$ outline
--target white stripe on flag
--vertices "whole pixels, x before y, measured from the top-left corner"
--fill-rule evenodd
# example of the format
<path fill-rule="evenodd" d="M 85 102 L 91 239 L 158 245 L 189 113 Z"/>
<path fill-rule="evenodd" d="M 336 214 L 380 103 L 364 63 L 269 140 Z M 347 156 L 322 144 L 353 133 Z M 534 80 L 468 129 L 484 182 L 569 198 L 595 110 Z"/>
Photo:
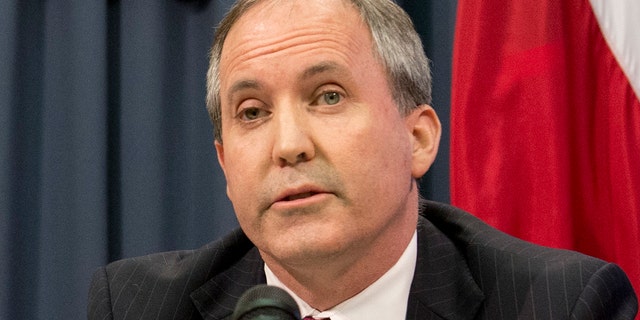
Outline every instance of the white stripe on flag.
<path fill-rule="evenodd" d="M 640 98 L 640 1 L 636 0 L 590 0 L 591 5 L 600 27 L 609 46 L 628 79 L 638 98 Z"/>

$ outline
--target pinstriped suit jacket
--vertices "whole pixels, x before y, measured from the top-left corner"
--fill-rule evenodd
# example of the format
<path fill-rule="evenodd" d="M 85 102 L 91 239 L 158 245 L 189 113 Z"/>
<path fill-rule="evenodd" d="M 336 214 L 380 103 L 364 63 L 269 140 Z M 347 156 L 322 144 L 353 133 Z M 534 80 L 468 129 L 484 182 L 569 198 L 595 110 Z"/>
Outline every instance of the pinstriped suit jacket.
<path fill-rule="evenodd" d="M 471 215 L 453 207 L 433 202 L 427 202 L 418 224 L 418 258 L 410 295 L 406 319 L 633 319 L 637 311 L 637 299 L 625 274 L 615 265 L 574 252 L 544 248 L 513 238 L 490 227 Z M 239 229 L 228 236 L 197 250 L 162 253 L 118 261 L 98 270 L 94 276 L 89 294 L 88 319 L 229 319 L 238 298 L 247 288 L 266 282 L 262 262 L 257 250 Z"/>

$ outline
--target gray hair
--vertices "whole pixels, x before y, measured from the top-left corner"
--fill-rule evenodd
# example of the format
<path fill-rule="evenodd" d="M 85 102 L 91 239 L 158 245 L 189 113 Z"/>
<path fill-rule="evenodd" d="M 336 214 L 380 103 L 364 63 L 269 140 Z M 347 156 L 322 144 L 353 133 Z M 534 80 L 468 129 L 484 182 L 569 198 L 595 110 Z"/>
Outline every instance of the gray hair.
<path fill-rule="evenodd" d="M 389 84 L 396 103 L 401 113 L 405 115 L 418 106 L 424 104 L 431 104 L 431 76 L 428 59 L 425 54 L 420 38 L 416 31 L 410 18 L 406 12 L 391 0 L 344 0 L 349 2 L 357 8 L 363 21 L 367 24 L 373 38 L 374 46 L 374 53 L 380 60 L 386 70 Z M 255 4 L 261 0 L 239 0 L 233 6 L 218 26 L 210 55 L 210 64 L 207 76 L 207 109 L 214 126 L 214 133 L 216 141 L 222 143 L 220 81 L 220 72 L 219 68 L 224 41 L 231 28 L 238 19 Z"/>

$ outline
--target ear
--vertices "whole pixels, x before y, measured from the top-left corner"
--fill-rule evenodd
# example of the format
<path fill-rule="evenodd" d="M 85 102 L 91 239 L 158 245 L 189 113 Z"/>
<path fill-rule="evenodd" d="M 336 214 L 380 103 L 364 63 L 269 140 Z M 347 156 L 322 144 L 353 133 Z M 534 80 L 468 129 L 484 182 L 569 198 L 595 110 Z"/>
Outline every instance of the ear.
<path fill-rule="evenodd" d="M 215 140 L 214 143 L 217 154 L 217 158 L 220 165 L 222 169 L 226 176 L 224 157 L 224 147 L 222 143 L 217 140 Z"/>
<path fill-rule="evenodd" d="M 441 134 L 441 124 L 435 110 L 430 106 L 425 104 L 417 107 L 406 117 L 408 128 L 411 135 L 413 152 L 412 153 L 412 174 L 414 178 L 420 178 L 426 173 L 435 160 L 439 145 Z"/>
<path fill-rule="evenodd" d="M 217 158 L 224 175 L 227 176 L 226 171 L 224 155 L 224 147 L 222 143 L 215 139 L 214 143 L 217 155 Z M 228 183 L 227 181 L 226 193 L 227 191 L 227 196 L 230 197 Z"/>

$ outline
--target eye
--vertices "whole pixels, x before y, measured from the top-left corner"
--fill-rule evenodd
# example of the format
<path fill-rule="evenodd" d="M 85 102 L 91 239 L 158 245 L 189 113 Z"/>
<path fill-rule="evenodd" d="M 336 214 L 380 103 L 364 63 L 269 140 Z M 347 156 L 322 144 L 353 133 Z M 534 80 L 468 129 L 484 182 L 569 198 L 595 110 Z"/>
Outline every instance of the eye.
<path fill-rule="evenodd" d="M 321 91 L 316 97 L 312 105 L 319 106 L 332 106 L 340 104 L 345 96 L 342 91 L 333 89 L 330 89 Z"/>
<path fill-rule="evenodd" d="M 323 93 L 322 98 L 327 105 L 334 105 L 340 102 L 341 101 L 341 97 L 339 93 L 335 92 L 325 92 L 327 93 Z"/>
<path fill-rule="evenodd" d="M 244 109 L 243 109 L 239 112 L 238 117 L 239 118 L 243 121 L 252 121 L 265 117 L 269 115 L 268 111 L 262 108 L 254 107 L 248 107 Z"/>

